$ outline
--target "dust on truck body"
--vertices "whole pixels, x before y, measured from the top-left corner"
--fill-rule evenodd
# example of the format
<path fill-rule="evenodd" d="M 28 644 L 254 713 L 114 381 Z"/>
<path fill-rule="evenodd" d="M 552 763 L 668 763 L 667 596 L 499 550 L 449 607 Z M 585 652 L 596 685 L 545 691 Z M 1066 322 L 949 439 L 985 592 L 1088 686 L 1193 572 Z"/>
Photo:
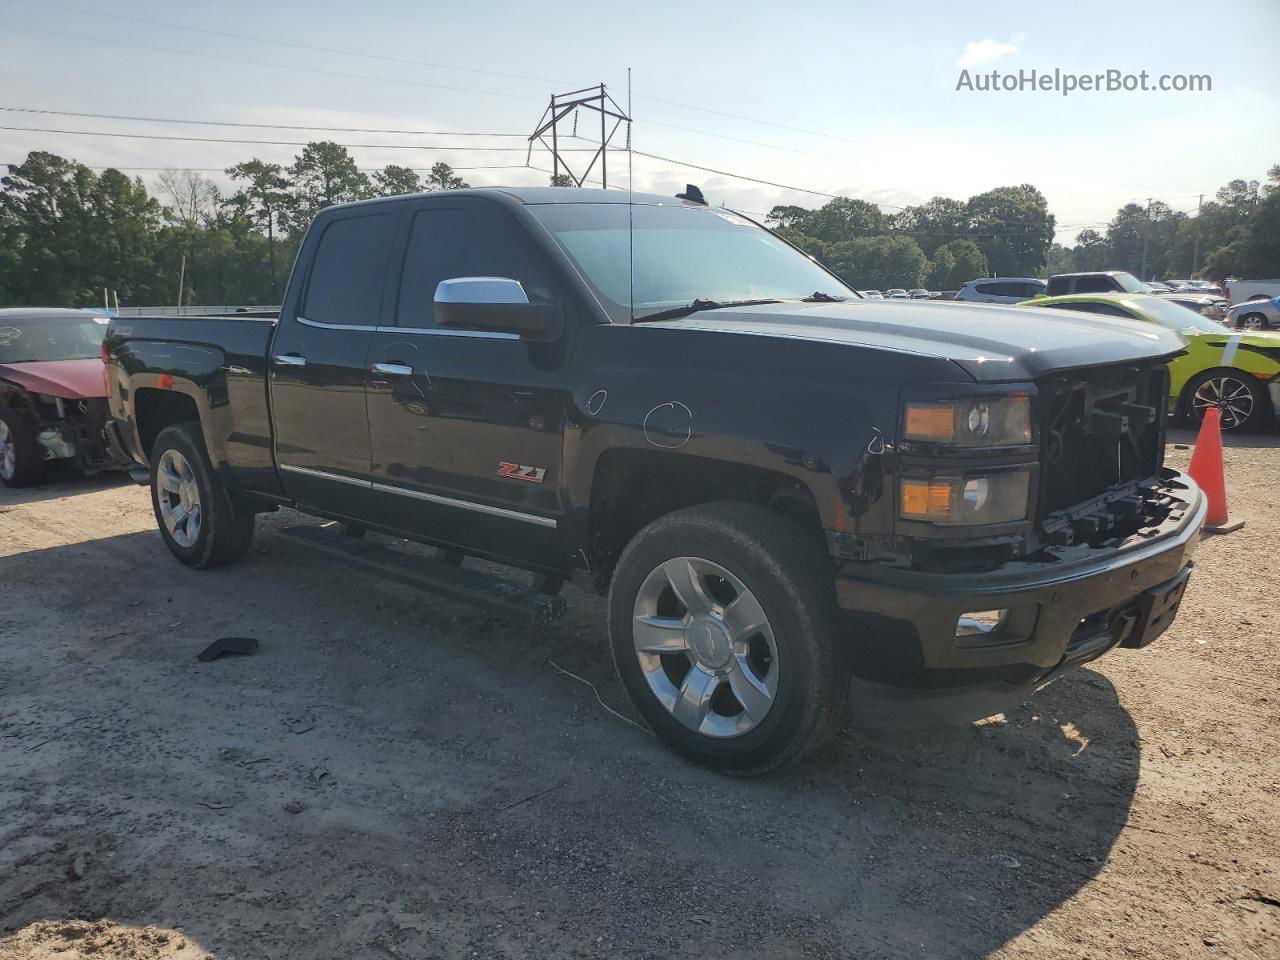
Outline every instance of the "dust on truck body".
<path fill-rule="evenodd" d="M 1183 340 L 1160 328 L 1079 313 L 1043 320 L 1000 306 L 868 301 L 795 249 L 737 213 L 670 198 L 567 189 L 483 189 L 383 199 L 326 209 L 307 232 L 278 319 L 142 318 L 113 321 L 107 340 L 113 433 L 148 472 L 162 537 L 177 558 L 198 568 L 231 561 L 247 550 L 257 513 L 285 506 L 341 522 L 348 536 L 307 526 L 287 535 L 373 572 L 540 620 L 563 608 L 558 588 L 568 578 L 608 596 L 608 639 L 620 677 L 645 721 L 677 751 L 721 770 L 756 774 L 804 756 L 841 727 L 852 703 L 874 703 L 903 718 L 927 714 L 972 719 L 994 713 L 1049 680 L 1118 646 L 1143 647 L 1169 626 L 1184 590 L 1205 504 L 1193 482 L 1163 466 L 1167 364 Z M 492 583 L 465 558 L 496 560 L 533 574 L 531 587 Z M 366 530 L 438 546 L 437 559 L 404 558 Z"/>

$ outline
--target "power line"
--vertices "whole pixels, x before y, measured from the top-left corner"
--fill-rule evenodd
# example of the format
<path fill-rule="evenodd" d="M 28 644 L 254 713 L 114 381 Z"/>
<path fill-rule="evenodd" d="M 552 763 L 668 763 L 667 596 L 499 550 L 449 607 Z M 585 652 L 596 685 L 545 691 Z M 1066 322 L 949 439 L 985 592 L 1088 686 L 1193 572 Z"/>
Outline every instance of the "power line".
<path fill-rule="evenodd" d="M 185 58 L 197 57 L 211 60 L 257 66 L 303 73 L 397 84 L 531 101 L 542 102 L 543 98 L 519 94 L 447 85 L 406 79 L 383 77 L 297 66 L 274 62 L 266 62 L 207 53 L 148 45 L 132 41 L 45 30 L 6 24 L 6 29 L 67 39 L 81 40 L 100 46 L 104 44 L 124 46 L 156 52 L 172 54 Z"/>
<path fill-rule="evenodd" d="M 0 130 L 27 132 L 36 132 L 66 135 L 207 143 L 222 143 L 281 146 L 309 146 L 309 141 L 255 140 L 232 138 L 211 138 L 156 134 L 143 134 L 4 126 L 0 126 Z M 353 149 L 374 149 L 436 151 L 514 152 L 525 153 L 526 147 L 489 147 L 465 145 L 348 143 L 338 145 Z M 593 152 L 583 148 L 568 148 L 576 152 Z"/>
<path fill-rule="evenodd" d="M 334 132 L 409 135 L 428 135 L 527 139 L 523 133 L 499 133 L 373 128 L 343 127 L 300 125 L 164 118 L 68 111 L 24 107 L 0 106 L 0 111 L 17 113 L 142 122 L 265 129 L 310 130 Z"/>
<path fill-rule="evenodd" d="M 567 81 L 534 76 L 508 73 L 429 62 L 339 48 L 333 48 L 265 37 L 233 33 L 114 13 L 68 7 L 29 0 L 7 0 L 36 8 L 105 18 L 232 39 L 271 44 L 314 52 L 333 53 L 367 59 L 506 78 L 559 84 Z"/>

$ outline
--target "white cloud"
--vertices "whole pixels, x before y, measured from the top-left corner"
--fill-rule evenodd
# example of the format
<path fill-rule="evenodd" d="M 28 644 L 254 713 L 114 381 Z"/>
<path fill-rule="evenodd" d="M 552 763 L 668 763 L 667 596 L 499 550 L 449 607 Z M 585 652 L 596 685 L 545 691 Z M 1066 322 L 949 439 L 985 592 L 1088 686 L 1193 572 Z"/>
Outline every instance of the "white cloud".
<path fill-rule="evenodd" d="M 980 41 L 967 43 L 964 50 L 956 64 L 962 68 L 969 68 L 988 64 L 1007 56 L 1017 53 L 1019 48 L 1015 43 L 1003 43 L 990 38 L 986 38 Z"/>

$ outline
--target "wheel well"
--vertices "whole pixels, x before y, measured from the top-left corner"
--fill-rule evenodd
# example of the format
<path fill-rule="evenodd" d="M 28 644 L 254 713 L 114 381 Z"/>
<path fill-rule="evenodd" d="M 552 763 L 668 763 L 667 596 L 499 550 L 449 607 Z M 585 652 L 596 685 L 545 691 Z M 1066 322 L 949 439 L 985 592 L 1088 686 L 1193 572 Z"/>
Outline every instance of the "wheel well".
<path fill-rule="evenodd" d="M 146 388 L 136 391 L 134 411 L 143 453 L 149 457 L 154 440 L 164 428 L 180 423 L 199 420 L 199 413 L 195 401 L 187 395 L 154 388 Z"/>
<path fill-rule="evenodd" d="M 706 458 L 642 450 L 616 450 L 605 453 L 597 464 L 592 488 L 589 537 L 590 563 L 599 584 L 603 586 L 627 543 L 642 528 L 662 515 L 700 504 L 721 501 L 737 501 L 753 503 L 776 510 L 813 534 L 825 546 L 825 538 L 815 500 L 809 488 L 796 478 L 763 468 Z"/>

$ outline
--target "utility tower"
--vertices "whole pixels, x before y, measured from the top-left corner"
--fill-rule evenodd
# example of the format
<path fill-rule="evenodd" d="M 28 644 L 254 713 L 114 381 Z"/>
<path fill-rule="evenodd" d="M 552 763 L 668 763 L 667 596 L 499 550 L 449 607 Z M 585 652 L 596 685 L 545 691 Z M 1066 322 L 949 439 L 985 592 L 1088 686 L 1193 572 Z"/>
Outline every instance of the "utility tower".
<path fill-rule="evenodd" d="M 553 182 L 566 175 L 577 187 L 583 187 L 598 161 L 600 167 L 599 174 L 602 186 L 607 187 L 607 154 L 612 138 L 622 124 L 627 123 L 626 149 L 630 150 L 630 118 L 606 91 L 605 83 L 553 96 L 529 139 L 528 159 L 531 160 L 535 142 L 539 142 L 551 153 Z M 588 120 L 595 120 L 590 114 L 594 111 L 599 117 L 599 138 L 597 150 L 587 151 L 577 148 L 575 152 L 588 152 L 590 156 L 581 174 L 577 173 L 565 156 L 567 149 L 563 144 L 564 140 L 596 142 L 594 136 L 582 136 L 578 135 L 579 111 L 588 111 Z M 573 125 L 567 133 L 561 129 L 561 122 Z"/>

